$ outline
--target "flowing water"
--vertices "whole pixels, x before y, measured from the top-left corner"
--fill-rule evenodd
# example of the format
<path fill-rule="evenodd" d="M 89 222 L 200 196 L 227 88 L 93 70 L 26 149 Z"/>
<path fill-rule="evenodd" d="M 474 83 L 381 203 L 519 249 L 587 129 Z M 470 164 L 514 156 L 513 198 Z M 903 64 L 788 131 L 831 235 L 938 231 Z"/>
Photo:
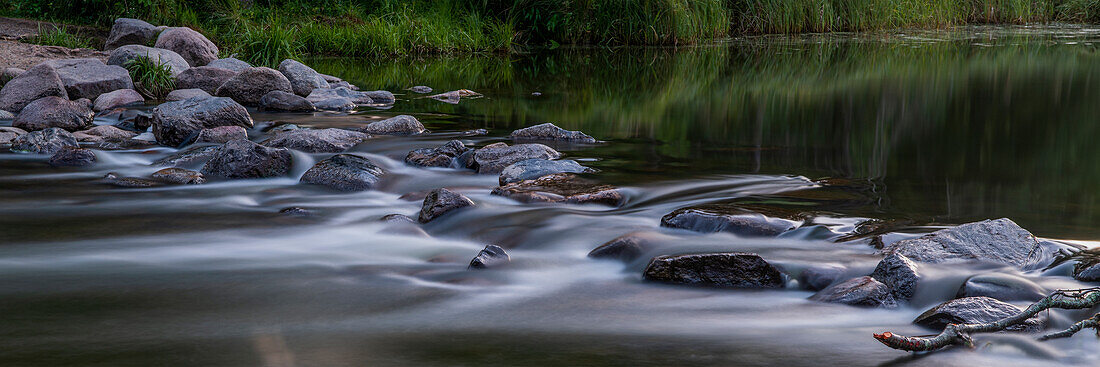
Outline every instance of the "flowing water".
<path fill-rule="evenodd" d="M 844 264 L 852 276 L 867 274 L 879 259 L 867 240 L 834 241 L 867 217 L 901 223 L 882 239 L 889 242 L 953 224 L 1007 216 L 1042 238 L 1088 244 L 1099 238 L 1100 146 L 1100 29 L 1060 24 L 1052 27 L 988 27 L 875 34 L 746 38 L 698 47 L 534 50 L 518 55 L 482 55 L 390 60 L 310 60 L 319 71 L 340 76 L 364 88 L 398 92 L 398 102 L 389 109 L 363 109 L 353 114 L 252 114 L 257 123 L 349 128 L 396 114 L 415 114 L 434 133 L 417 137 L 376 137 L 351 149 L 388 171 L 378 190 L 346 194 L 297 183 L 297 176 L 325 155 L 296 153 L 293 172 L 285 178 L 212 182 L 204 185 L 133 189 L 106 185 L 98 180 L 108 172 L 141 178 L 160 168 L 148 164 L 175 151 L 168 148 L 98 151 L 99 164 L 88 168 L 50 168 L 42 155 L 0 154 L 0 366 L 646 366 L 1095 365 L 1100 361 L 1096 338 L 1087 332 L 1070 339 L 1039 343 L 1024 335 L 989 335 L 978 338 L 978 349 L 914 355 L 888 349 L 871 338 L 872 332 L 932 333 L 909 322 L 924 310 L 951 298 L 967 275 L 996 272 L 1022 275 L 1050 289 L 1083 287 L 1062 268 L 1027 272 L 987 265 L 928 267 L 929 275 L 914 301 L 893 311 L 814 303 L 793 281 L 786 290 L 729 290 L 647 283 L 640 276 L 649 256 L 710 251 L 751 251 L 792 273 L 812 264 Z M 589 177 L 622 188 L 628 198 L 623 206 L 522 204 L 489 194 L 498 178 L 460 170 L 411 168 L 402 162 L 408 151 L 457 139 L 475 147 L 504 140 L 511 130 L 543 122 L 583 131 L 603 141 L 593 145 L 554 145 L 568 157 L 600 170 Z M 812 221 L 799 230 L 767 239 L 660 229 L 661 216 L 683 206 L 740 199 L 764 210 L 812 213 Z M 444 185 L 471 197 L 479 206 L 423 225 L 423 231 L 394 231 L 378 218 L 391 213 L 415 215 L 421 193 Z M 605 241 L 636 230 L 662 231 L 666 244 L 631 263 L 588 259 L 585 254 Z M 468 271 L 465 265 L 487 242 L 507 247 L 513 262 L 496 270 Z M 448 105 L 402 89 L 423 84 L 439 90 L 472 89 L 487 96 Z M 1085 314 L 1053 312 L 1049 322 L 1061 328 Z M 278 213 L 286 207 L 303 207 L 315 214 L 302 218 Z M 268 133 L 258 126 L 249 137 L 261 141 Z M 482 127 L 488 135 L 464 135 Z"/>

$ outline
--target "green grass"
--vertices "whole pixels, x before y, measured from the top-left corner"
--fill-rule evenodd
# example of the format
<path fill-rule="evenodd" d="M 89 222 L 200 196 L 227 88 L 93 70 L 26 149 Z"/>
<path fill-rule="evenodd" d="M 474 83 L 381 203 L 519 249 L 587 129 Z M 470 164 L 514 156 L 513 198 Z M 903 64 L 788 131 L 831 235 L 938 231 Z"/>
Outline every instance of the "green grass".
<path fill-rule="evenodd" d="M 139 56 L 138 58 L 128 61 L 125 66 L 134 82 L 136 90 L 146 97 L 157 100 L 163 100 L 169 92 L 175 89 L 175 79 L 171 73 L 171 69 L 166 63 L 156 62 L 145 56 Z"/>
<path fill-rule="evenodd" d="M 56 46 L 71 48 L 93 48 L 93 41 L 91 38 L 68 32 L 65 28 L 55 27 L 44 28 L 40 27 L 37 35 L 25 38 L 21 40 L 22 42 L 41 45 Z"/>

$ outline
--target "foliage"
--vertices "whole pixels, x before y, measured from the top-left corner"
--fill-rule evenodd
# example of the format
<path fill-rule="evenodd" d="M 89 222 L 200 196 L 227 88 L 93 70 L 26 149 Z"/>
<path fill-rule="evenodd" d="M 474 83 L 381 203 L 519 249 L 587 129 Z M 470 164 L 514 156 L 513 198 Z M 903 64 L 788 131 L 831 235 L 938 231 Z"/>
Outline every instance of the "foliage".
<path fill-rule="evenodd" d="M 59 27 L 51 27 L 47 29 L 40 27 L 37 35 L 22 39 L 22 42 L 34 44 L 65 47 L 70 48 L 93 48 L 93 42 L 91 38 L 77 34 L 69 33 L 66 29 Z"/>
<path fill-rule="evenodd" d="M 143 95 L 149 98 L 157 100 L 162 100 L 166 97 L 168 93 L 175 89 L 175 79 L 172 75 L 170 66 L 159 61 L 155 61 L 146 56 L 140 56 L 127 62 L 125 66 L 131 76 L 136 89 Z"/>

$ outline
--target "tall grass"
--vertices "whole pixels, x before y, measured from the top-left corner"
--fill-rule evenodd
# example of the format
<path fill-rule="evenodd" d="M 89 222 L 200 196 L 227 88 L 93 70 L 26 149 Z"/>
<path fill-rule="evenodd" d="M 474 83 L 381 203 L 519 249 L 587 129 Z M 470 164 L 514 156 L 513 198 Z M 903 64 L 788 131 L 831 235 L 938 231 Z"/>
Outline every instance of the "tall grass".
<path fill-rule="evenodd" d="M 79 34 L 67 32 L 63 27 L 39 27 L 38 34 L 21 40 L 22 42 L 34 44 L 65 47 L 70 48 L 93 48 L 93 41 L 90 37 L 86 37 Z"/>
<path fill-rule="evenodd" d="M 144 96 L 156 100 L 162 100 L 166 97 L 168 93 L 175 89 L 175 78 L 172 76 L 171 69 L 166 63 L 155 61 L 146 56 L 140 56 L 125 63 L 124 67 L 126 68 L 135 84 L 135 89 Z"/>

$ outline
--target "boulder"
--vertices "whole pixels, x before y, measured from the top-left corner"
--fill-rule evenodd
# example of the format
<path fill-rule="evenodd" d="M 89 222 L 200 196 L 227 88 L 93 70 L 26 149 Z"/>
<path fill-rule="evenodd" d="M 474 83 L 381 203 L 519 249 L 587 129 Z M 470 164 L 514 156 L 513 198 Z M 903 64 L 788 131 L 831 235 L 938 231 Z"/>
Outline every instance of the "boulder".
<path fill-rule="evenodd" d="M 650 231 L 636 231 L 622 235 L 604 243 L 589 252 L 587 256 L 591 258 L 604 259 L 611 259 L 623 261 L 632 261 L 638 258 L 655 246 L 657 242 L 664 240 L 664 236 L 659 233 Z"/>
<path fill-rule="evenodd" d="M 734 207 L 722 205 L 703 205 L 678 209 L 664 216 L 661 222 L 661 226 L 665 227 L 685 229 L 703 233 L 728 232 L 742 236 L 774 236 L 801 226 L 801 222 L 780 218 L 775 218 Z"/>
<path fill-rule="evenodd" d="M 326 186 L 341 191 L 363 191 L 371 189 L 380 179 L 384 172 L 381 168 L 373 164 L 369 159 L 349 154 L 338 154 L 319 162 L 305 172 L 300 181 L 306 183 Z"/>
<path fill-rule="evenodd" d="M 166 102 L 182 101 L 188 99 L 198 97 L 211 97 L 212 95 L 202 89 L 193 88 L 191 89 L 178 89 L 168 93 L 165 98 Z"/>
<path fill-rule="evenodd" d="M 114 173 L 107 173 L 100 182 L 118 187 L 131 188 L 144 188 L 161 186 L 164 184 L 159 181 L 149 179 L 132 177 L 121 177 Z"/>
<path fill-rule="evenodd" d="M 144 103 L 145 99 L 136 91 L 132 89 L 121 89 L 102 94 L 96 98 L 92 109 L 97 112 L 103 111 L 134 104 Z"/>
<path fill-rule="evenodd" d="M 73 133 L 77 140 L 83 142 L 122 142 L 130 140 L 137 135 L 137 133 L 121 129 L 114 126 L 106 125 L 100 125 L 89 129 Z"/>
<path fill-rule="evenodd" d="M 253 127 L 253 121 L 245 108 L 230 98 L 214 97 L 199 97 L 180 101 L 164 103 L 154 109 L 152 127 L 152 131 L 158 142 L 167 146 L 178 146 L 186 142 L 203 129 L 221 126 L 237 126 L 248 128 Z"/>
<path fill-rule="evenodd" d="M 868 276 L 864 276 L 831 285 L 812 295 L 809 299 L 818 302 L 845 304 L 855 306 L 892 308 L 897 307 L 897 302 L 888 286 Z"/>
<path fill-rule="evenodd" d="M 26 70 L 19 68 L 9 67 L 3 69 L 0 73 L 0 86 L 3 85 L 26 72 Z"/>
<path fill-rule="evenodd" d="M 1007 302 L 1018 301 L 1034 302 L 1046 297 L 1048 291 L 1034 282 L 1022 277 L 1000 273 L 991 273 L 971 276 L 961 285 L 955 298 L 976 297 L 987 297 Z"/>
<path fill-rule="evenodd" d="M 186 27 L 173 27 L 165 30 L 160 33 L 155 44 L 155 48 L 167 49 L 175 52 L 184 58 L 190 66 L 194 67 L 199 66 L 204 66 L 218 58 L 219 49 L 214 43 L 198 32 Z"/>
<path fill-rule="evenodd" d="M 376 90 L 374 91 L 365 91 L 359 92 L 370 98 L 374 104 L 391 104 L 395 103 L 395 98 L 394 94 L 388 91 L 380 90 Z"/>
<path fill-rule="evenodd" d="M 263 142 L 266 146 L 292 149 L 310 153 L 340 153 L 371 137 L 363 133 L 335 128 L 325 129 L 300 129 L 277 133 L 275 136 Z"/>
<path fill-rule="evenodd" d="M 10 150 L 14 152 L 41 154 L 53 154 L 65 148 L 75 148 L 79 147 L 77 140 L 70 132 L 59 128 L 49 128 L 44 130 L 36 131 L 17 136 L 12 142 Z"/>
<path fill-rule="evenodd" d="M 145 45 L 151 43 L 156 37 L 160 30 L 159 28 L 151 24 L 141 20 L 128 18 L 117 18 L 114 23 L 107 38 L 105 46 L 105 50 L 112 50 L 125 45 Z"/>
<path fill-rule="evenodd" d="M 8 82 L 0 90 L 0 109 L 17 114 L 27 105 L 34 101 L 51 96 L 55 96 L 68 100 L 69 96 L 59 74 L 50 66 L 44 62 L 29 69 L 22 74 Z"/>
<path fill-rule="evenodd" d="M 174 167 L 189 166 L 196 166 L 212 158 L 217 151 L 218 146 L 207 145 L 205 146 L 193 146 L 163 158 L 154 161 L 151 165 L 156 166 L 170 166 Z"/>
<path fill-rule="evenodd" d="M 579 131 L 569 131 L 558 127 L 551 123 L 541 124 L 513 131 L 510 137 L 514 140 L 536 140 L 559 141 L 577 143 L 595 143 L 596 139 Z"/>
<path fill-rule="evenodd" d="M 427 223 L 445 214 L 458 209 L 474 206 L 474 202 L 467 197 L 444 188 L 432 190 L 425 198 L 418 219 L 422 223 Z"/>
<path fill-rule="evenodd" d="M 915 263 L 903 255 L 895 253 L 887 256 L 880 261 L 871 275 L 871 277 L 890 287 L 894 295 L 897 300 L 907 300 L 913 297 L 916 288 L 921 278 L 921 276 Z"/>
<path fill-rule="evenodd" d="M 263 96 L 272 91 L 281 91 L 289 93 L 293 92 L 289 80 L 282 74 L 276 70 L 264 67 L 254 67 L 240 72 L 226 81 L 217 90 L 215 95 L 223 97 L 229 97 L 240 103 L 247 105 L 258 105 Z"/>
<path fill-rule="evenodd" d="M 441 146 L 433 148 L 422 148 L 411 151 L 405 158 L 405 162 L 410 165 L 428 167 L 441 167 L 460 168 L 464 166 L 459 164 L 456 160 L 457 157 L 471 150 L 458 140 L 452 140 Z"/>
<path fill-rule="evenodd" d="M 213 67 L 231 70 L 235 72 L 239 72 L 253 67 L 249 63 L 232 57 L 213 60 L 205 66 L 209 67 Z"/>
<path fill-rule="evenodd" d="M 432 88 L 425 86 L 415 86 L 407 89 L 408 90 L 415 93 L 423 94 L 427 94 L 432 92 L 433 90 Z"/>
<path fill-rule="evenodd" d="M 343 87 L 336 87 L 338 88 L 318 89 L 314 89 L 307 97 L 307 99 L 315 104 L 322 101 L 335 98 L 345 98 L 356 104 L 371 104 L 375 103 L 368 93 L 356 91 Z"/>
<path fill-rule="evenodd" d="M 309 95 L 315 89 L 326 89 L 330 88 L 329 84 L 324 77 L 313 69 L 297 61 L 288 59 L 280 63 L 278 69 L 291 82 L 293 93 L 303 97 Z"/>
<path fill-rule="evenodd" d="M 475 151 L 473 155 L 473 163 L 478 173 L 500 173 L 508 166 L 521 161 L 531 159 L 557 159 L 562 155 L 555 150 L 547 146 L 540 144 L 520 144 L 509 146 L 503 143 L 496 143 L 484 147 Z"/>
<path fill-rule="evenodd" d="M 465 89 L 456 90 L 429 96 L 428 98 L 435 99 L 439 101 L 452 104 L 456 104 L 460 102 L 461 98 L 474 98 L 482 96 L 482 95 L 473 91 Z"/>
<path fill-rule="evenodd" d="M 260 103 L 261 110 L 276 111 L 303 112 L 311 112 L 316 109 L 313 104 L 301 96 L 291 93 L 276 90 L 268 93 L 261 98 Z"/>
<path fill-rule="evenodd" d="M 165 168 L 152 173 L 151 178 L 158 181 L 169 184 L 202 184 L 206 182 L 205 177 L 199 172 L 191 170 L 179 168 Z"/>
<path fill-rule="evenodd" d="M 938 263 L 980 261 L 1004 264 L 1022 267 L 1031 265 L 1036 260 L 1034 254 L 1038 251 L 1040 244 L 1032 234 L 1009 219 L 1003 219 L 981 221 L 941 230 L 919 237 L 895 242 L 885 247 L 882 252 L 886 254 L 898 253 L 918 262 Z"/>
<path fill-rule="evenodd" d="M 621 192 L 613 186 L 599 184 L 594 181 L 581 178 L 573 174 L 565 173 L 557 173 L 530 180 L 512 183 L 493 189 L 492 194 L 510 198 L 525 203 L 557 203 L 586 204 L 590 203 L 617 206 L 623 203 L 625 199 Z"/>
<path fill-rule="evenodd" d="M 199 89 L 211 95 L 215 95 L 221 86 L 239 73 L 231 70 L 207 66 L 189 68 L 178 75 L 176 81 L 176 88 L 181 89 Z"/>
<path fill-rule="evenodd" d="M 1091 264 L 1086 264 L 1079 266 L 1075 266 L 1074 273 L 1074 278 L 1080 281 L 1089 282 L 1093 282 L 1100 281 L 1100 263 L 1093 263 Z"/>
<path fill-rule="evenodd" d="M 145 132 L 149 130 L 152 125 L 153 118 L 151 111 L 131 109 L 122 109 L 121 111 L 117 110 L 119 122 L 114 126 L 124 129 L 137 132 Z"/>
<path fill-rule="evenodd" d="M 784 288 L 783 273 L 756 254 L 735 252 L 733 253 L 721 253 L 663 256 L 653 258 L 644 271 L 643 276 L 645 280 L 710 286 L 743 288 Z"/>
<path fill-rule="evenodd" d="M 323 111 L 328 111 L 341 112 L 354 110 L 357 105 L 348 98 L 336 97 L 337 98 L 332 98 L 320 100 L 313 102 L 311 101 L 315 109 Z"/>
<path fill-rule="evenodd" d="M 0 120 L 11 120 L 15 118 L 15 115 L 10 112 L 2 110 L 0 110 Z"/>
<path fill-rule="evenodd" d="M 478 253 L 471 261 L 467 269 L 485 269 L 500 266 L 506 264 L 510 261 L 510 257 L 502 247 L 495 245 L 488 245 Z"/>
<path fill-rule="evenodd" d="M 208 128 L 200 130 L 195 140 L 196 143 L 212 143 L 223 144 L 233 140 L 248 139 L 247 131 L 243 127 L 237 126 L 217 126 L 219 127 Z"/>
<path fill-rule="evenodd" d="M 79 103 L 54 96 L 50 96 L 31 102 L 19 113 L 13 121 L 12 126 L 29 131 L 41 130 L 54 127 L 60 128 L 70 131 L 76 131 L 85 129 L 91 126 L 94 115 L 91 109 Z"/>
<path fill-rule="evenodd" d="M 379 135 L 418 135 L 428 132 L 420 121 L 414 117 L 409 115 L 400 115 L 395 117 L 379 121 L 373 122 L 360 129 L 362 132 Z"/>
<path fill-rule="evenodd" d="M 112 50 L 106 64 L 125 67 L 128 62 L 144 56 L 157 63 L 167 65 L 170 69 L 173 77 L 176 77 L 191 67 L 184 58 L 175 52 L 165 49 L 148 47 L 143 45 L 125 45 Z"/>
<path fill-rule="evenodd" d="M 51 156 L 48 162 L 51 166 L 60 167 L 66 166 L 69 167 L 76 167 L 89 166 L 95 164 L 97 160 L 96 156 L 92 150 L 84 148 L 78 148 L 68 147 L 59 150 Z"/>
<path fill-rule="evenodd" d="M 934 329 L 941 330 L 949 324 L 985 323 L 994 322 L 1018 314 L 1023 311 L 1016 306 L 987 297 L 968 297 L 947 301 L 928 310 L 916 318 L 913 323 Z M 1044 322 L 1038 316 L 1034 316 L 1019 324 L 1005 328 L 1009 331 L 1020 331 L 1029 332 L 1042 330 Z"/>
<path fill-rule="evenodd" d="M 11 144 L 14 139 L 21 135 L 28 134 L 25 130 L 13 127 L 0 126 L 0 144 Z"/>
<path fill-rule="evenodd" d="M 819 291 L 824 289 L 836 282 L 846 271 L 846 267 L 835 265 L 813 265 L 806 268 L 799 274 L 798 279 L 800 286 L 808 290 L 815 291 Z"/>
<path fill-rule="evenodd" d="M 120 66 L 104 64 L 100 59 L 86 58 L 88 59 L 68 59 L 52 60 L 44 62 L 56 71 L 65 87 L 69 98 L 74 99 L 86 98 L 92 101 L 102 94 L 122 89 L 133 89 L 134 85 L 129 74 L 126 69 Z"/>
<path fill-rule="evenodd" d="M 504 185 L 521 181 L 536 179 L 545 176 L 558 173 L 584 173 L 595 172 L 595 170 L 585 167 L 572 160 L 557 160 L 535 159 L 529 159 L 515 163 L 504 168 L 499 177 L 499 185 Z"/>
<path fill-rule="evenodd" d="M 290 152 L 286 149 L 269 148 L 247 140 L 233 140 L 219 147 L 212 153 L 212 158 L 203 165 L 201 172 L 206 176 L 214 176 L 234 179 L 243 178 L 263 178 L 283 176 L 289 172 L 292 161 Z"/>

